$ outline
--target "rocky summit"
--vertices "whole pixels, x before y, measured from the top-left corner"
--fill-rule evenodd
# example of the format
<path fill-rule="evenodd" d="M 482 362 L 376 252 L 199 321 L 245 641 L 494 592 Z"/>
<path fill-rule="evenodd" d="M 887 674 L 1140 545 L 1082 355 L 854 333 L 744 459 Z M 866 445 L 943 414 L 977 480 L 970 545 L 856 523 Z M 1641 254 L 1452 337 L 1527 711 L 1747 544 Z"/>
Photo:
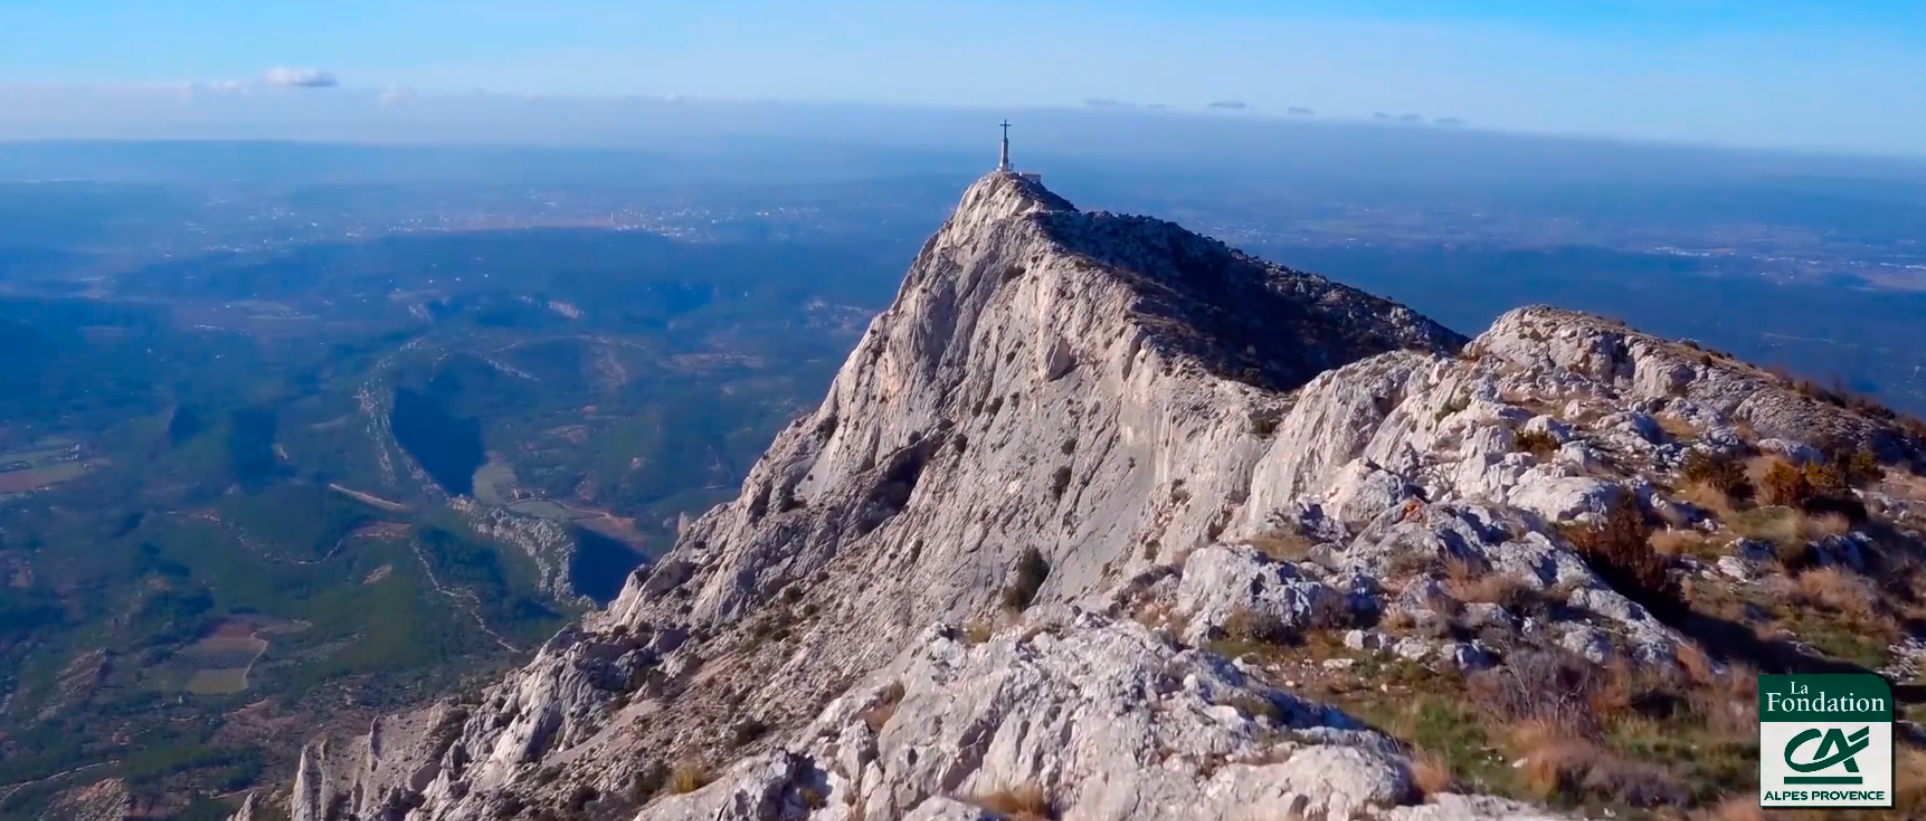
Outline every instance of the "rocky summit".
<path fill-rule="evenodd" d="M 1079 210 L 1031 179 L 1000 171 L 977 181 L 916 258 L 893 305 L 874 319 L 817 410 L 781 431 L 732 501 L 695 520 L 662 559 L 634 572 L 613 604 L 554 636 L 527 665 L 490 687 L 308 745 L 291 788 L 251 799 L 243 818 L 344 819 L 977 819 L 1539 818 L 1751 803 L 1752 671 L 1880 669 L 1902 679 L 1919 675 L 1921 456 L 1918 425 L 1873 405 L 1600 318 L 1543 307 L 1519 308 L 1469 340 L 1406 308 L 1315 275 L 1264 262 L 1160 220 Z"/>

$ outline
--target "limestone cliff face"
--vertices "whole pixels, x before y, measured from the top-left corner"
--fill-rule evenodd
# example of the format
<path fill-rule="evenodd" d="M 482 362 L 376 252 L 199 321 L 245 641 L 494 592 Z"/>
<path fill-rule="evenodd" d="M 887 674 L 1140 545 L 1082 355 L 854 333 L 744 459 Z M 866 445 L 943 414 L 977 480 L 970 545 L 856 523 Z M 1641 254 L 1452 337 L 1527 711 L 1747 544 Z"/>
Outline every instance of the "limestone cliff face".
<path fill-rule="evenodd" d="M 1047 792 L 1060 818 L 1223 819 L 1302 812 L 1399 818 L 1540 817 L 1536 810 L 1489 798 L 1418 795 L 1404 752 L 1387 738 L 1202 649 L 1237 614 L 1257 613 L 1291 626 L 1366 623 L 1385 612 L 1424 618 L 1434 580 L 1389 589 L 1406 556 L 1467 562 L 1568 597 L 1594 616 L 1583 624 L 1510 623 L 1522 634 L 1590 656 L 1621 652 L 1654 664 L 1669 663 L 1683 638 L 1602 580 L 1570 548 L 1555 525 L 1597 517 L 1624 495 L 1687 523 L 1706 516 L 1655 487 L 1693 447 L 1741 451 L 1763 437 L 1789 447 L 1812 430 L 1898 458 L 1917 457 L 1917 443 L 1884 421 L 1806 399 L 1764 373 L 1589 317 L 1539 307 L 1513 311 L 1471 342 L 1393 302 L 1243 255 L 1164 221 L 1079 211 L 1035 182 L 1000 172 L 979 180 L 917 257 L 894 304 L 873 321 L 817 410 L 780 433 L 733 500 L 691 523 L 661 562 L 635 572 L 617 601 L 551 640 L 531 663 L 480 695 L 379 723 L 368 736 L 310 744 L 292 798 L 295 819 L 493 819 L 546 807 L 588 818 L 996 818 L 968 799 L 1029 784 Z M 1496 647 L 1407 640 L 1395 649 L 1404 658 L 1468 667 L 1493 663 Z M 1239 544 L 1284 529 L 1304 535 L 1313 561 L 1278 561 Z M 658 796 L 658 774 L 698 762 L 720 781 L 684 795 Z M 1519 452 L 1526 433 L 1551 441 L 1549 453 Z M 1354 629 L 1360 648 L 1385 641 Z"/>
<path fill-rule="evenodd" d="M 821 408 L 782 433 L 745 482 L 742 498 L 700 519 L 654 576 L 637 578 L 610 610 L 618 624 L 676 619 L 697 625 L 727 624 L 843 553 L 867 549 L 904 566 L 890 576 L 862 582 L 900 587 L 905 594 L 868 618 L 919 628 L 930 619 L 963 616 L 984 605 L 1021 549 L 1035 547 L 1052 562 L 1050 597 L 1068 599 L 1099 592 L 1132 547 L 1149 538 L 1196 539 L 1220 513 L 1206 505 L 1157 505 L 1186 483 L 1227 487 L 1243 482 L 1265 448 L 1252 417 L 1274 412 L 1282 393 L 1337 365 L 1398 349 L 1453 352 L 1462 338 L 1398 305 L 1313 276 L 1263 263 L 1162 221 L 1079 212 L 1037 184 L 995 173 L 970 188 L 955 214 L 920 252 L 894 305 L 876 319 L 841 371 Z"/>

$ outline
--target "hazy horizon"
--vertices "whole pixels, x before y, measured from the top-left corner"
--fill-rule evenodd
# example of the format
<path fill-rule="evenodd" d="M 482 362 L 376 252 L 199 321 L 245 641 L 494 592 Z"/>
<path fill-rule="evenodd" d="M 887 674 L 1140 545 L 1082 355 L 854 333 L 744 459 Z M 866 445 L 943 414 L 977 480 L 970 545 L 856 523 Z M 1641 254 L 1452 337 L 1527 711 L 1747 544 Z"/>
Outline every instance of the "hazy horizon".
<path fill-rule="evenodd" d="M 999 118 L 1008 117 L 1016 163 L 1034 170 L 1062 174 L 1104 173 L 1151 181 L 1162 175 L 1205 173 L 1309 184 L 1484 185 L 1647 181 L 1677 183 L 1815 176 L 1926 182 L 1926 156 L 1916 157 L 1510 133 L 1480 128 L 1254 117 L 1215 113 L 1118 109 L 1008 108 L 751 103 L 696 101 L 516 99 L 495 95 L 414 99 L 406 110 L 359 106 L 351 91 L 322 102 L 300 101 L 251 119 L 236 118 L 228 94 L 206 101 L 183 96 L 185 115 L 160 119 L 160 126 L 131 128 L 106 119 L 80 119 L 57 126 L 23 127 L 5 113 L 22 109 L 0 104 L 0 179 L 113 179 L 114 158 L 143 144 L 191 143 L 253 145 L 247 156 L 226 159 L 202 150 L 187 171 L 251 166 L 265 174 L 318 174 L 310 156 L 331 146 L 421 150 L 415 162 L 381 171 L 379 179 L 418 176 L 454 166 L 553 156 L 547 170 L 593 158 L 606 164 L 597 173 L 651 167 L 666 173 L 695 173 L 664 160 L 695 157 L 723 176 L 884 177 L 900 174 L 976 174 L 994 165 Z M 170 170 L 145 160 L 135 164 L 142 179 Z M 276 145 L 311 159 L 268 161 Z"/>
<path fill-rule="evenodd" d="M 1926 57 L 1926 8 L 1874 1 L 1845 8 L 1802 0 L 1554 3 L 1379 0 L 1183 5 L 1168 0 L 880 3 L 873 0 L 733 0 L 694 7 L 634 6 L 605 0 L 452 2 L 425 0 L 273 6 L 215 1 L 161 4 L 98 0 L 77 4 L 24 0 L 0 11 L 0 28 L 13 35 L 0 59 L 0 137 L 284 137 L 293 139 L 443 141 L 478 128 L 529 132 L 516 140 L 565 139 L 530 127 L 529 112 L 602 130 L 644 100 L 681 100 L 708 107 L 755 108 L 755 101 L 780 100 L 784 106 L 979 111 L 994 117 L 1052 109 L 1188 112 L 1224 119 L 1315 120 L 1682 144 L 1926 157 L 1926 98 L 1915 92 Z"/>

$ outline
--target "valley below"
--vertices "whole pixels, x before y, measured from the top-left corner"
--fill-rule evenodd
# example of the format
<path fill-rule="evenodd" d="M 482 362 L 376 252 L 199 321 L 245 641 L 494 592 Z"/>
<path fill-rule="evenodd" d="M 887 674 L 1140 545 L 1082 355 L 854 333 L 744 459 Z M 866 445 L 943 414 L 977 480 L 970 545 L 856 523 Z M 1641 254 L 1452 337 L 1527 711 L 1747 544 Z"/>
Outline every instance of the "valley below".
<path fill-rule="evenodd" d="M 833 300 L 875 298 L 857 286 L 809 290 L 790 284 L 820 271 L 851 272 L 831 251 L 709 248 L 638 236 L 623 246 L 596 232 L 559 236 L 456 235 L 240 260 L 222 257 L 131 273 L 90 298 L 0 297 L 0 333 L 17 342 L 0 352 L 13 371 L 0 411 L 0 818 L 37 819 L 104 783 L 152 818 L 223 818 L 237 792 L 291 774 L 299 738 L 438 696 L 518 662 L 576 614 L 614 598 L 628 572 L 668 547 L 681 523 L 730 493 L 769 436 L 821 394 L 857 328 L 817 321 L 826 310 L 868 311 Z M 541 243 L 583 269 L 557 272 L 542 257 L 508 261 L 466 276 L 436 274 L 508 248 Z"/>

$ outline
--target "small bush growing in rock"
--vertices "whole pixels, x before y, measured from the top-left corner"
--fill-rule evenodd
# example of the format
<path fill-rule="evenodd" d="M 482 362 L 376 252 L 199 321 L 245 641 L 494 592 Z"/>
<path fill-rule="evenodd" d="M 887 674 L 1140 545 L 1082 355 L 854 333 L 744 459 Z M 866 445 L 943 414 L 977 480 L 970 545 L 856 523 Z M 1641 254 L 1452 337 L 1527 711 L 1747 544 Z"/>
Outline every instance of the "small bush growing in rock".
<path fill-rule="evenodd" d="M 1600 672 L 1584 660 L 1556 651 L 1532 650 L 1513 654 L 1503 666 L 1475 673 L 1465 680 L 1473 702 L 1499 722 L 1518 725 L 1537 724 L 1558 728 L 1564 734 L 1577 737 L 1593 736 L 1598 729 L 1591 702 L 1601 687 Z"/>
<path fill-rule="evenodd" d="M 1800 469 L 1782 460 L 1775 460 L 1765 473 L 1762 482 L 1765 502 L 1792 508 L 1809 515 L 1836 515 L 1852 523 L 1864 522 L 1869 514 L 1863 502 L 1858 499 L 1852 489 L 1878 479 L 1879 469 L 1868 454 L 1862 457 L 1858 451 L 1827 460 L 1810 462 Z"/>
<path fill-rule="evenodd" d="M 1254 412 L 1249 415 L 1250 430 L 1253 434 L 1262 437 L 1268 437 L 1274 434 L 1280 423 L 1280 418 L 1274 413 L 1262 413 Z"/>
<path fill-rule="evenodd" d="M 1798 508 L 1812 495 L 1812 490 L 1807 478 L 1800 470 L 1789 463 L 1781 460 L 1773 462 L 1764 475 L 1761 482 L 1765 501 L 1770 504 Z"/>
<path fill-rule="evenodd" d="M 1811 497 L 1826 496 L 1840 496 L 1850 493 L 1850 486 L 1841 464 L 1831 461 L 1812 461 L 1802 466 L 1800 472 Z"/>
<path fill-rule="evenodd" d="M 1686 482 L 1701 484 L 1722 493 L 1731 500 L 1746 501 L 1754 495 L 1755 490 L 1744 469 L 1736 458 L 1699 449 L 1694 449 L 1688 452 L 1681 467 L 1681 476 Z"/>
<path fill-rule="evenodd" d="M 1279 620 L 1254 611 L 1246 607 L 1238 606 L 1227 616 L 1221 628 L 1225 637 L 1233 642 L 1248 643 L 1283 644 L 1293 640 L 1293 635 Z"/>
<path fill-rule="evenodd" d="M 1857 449 L 1840 460 L 1841 470 L 1844 474 L 1846 482 L 1853 487 L 1862 487 L 1877 482 L 1883 475 L 1878 459 L 1872 452 L 1864 449 Z"/>
<path fill-rule="evenodd" d="M 1056 811 L 1053 803 L 1041 787 L 1031 783 L 979 797 L 975 803 L 1013 821 L 1047 821 L 1056 817 Z"/>
<path fill-rule="evenodd" d="M 1250 537 L 1248 541 L 1250 545 L 1274 560 L 1288 562 L 1297 562 L 1306 560 L 1316 544 L 1296 526 L 1287 525 L 1274 528 L 1264 533 Z"/>
<path fill-rule="evenodd" d="M 803 787 L 798 792 L 798 797 L 805 808 L 813 812 L 827 806 L 826 796 L 820 791 L 811 787 Z"/>
<path fill-rule="evenodd" d="M 1440 421 L 1453 414 L 1464 410 L 1469 407 L 1470 401 L 1468 395 L 1460 395 L 1448 401 L 1437 410 L 1434 415 L 1434 421 Z"/>
<path fill-rule="evenodd" d="M 1541 458 L 1548 457 L 1558 450 L 1559 444 L 1551 434 L 1541 431 L 1522 431 L 1514 434 L 1514 443 L 1517 451 L 1530 453 Z"/>
<path fill-rule="evenodd" d="M 1642 605 L 1663 621 L 1677 624 L 1686 610 L 1677 582 L 1671 578 L 1667 559 L 1655 551 L 1650 544 L 1651 531 L 1635 498 L 1629 493 L 1623 493 L 1602 520 L 1588 527 L 1569 529 L 1566 534 L 1570 542 L 1596 573 L 1621 594 Z"/>
<path fill-rule="evenodd" d="M 1013 569 L 1012 579 L 1002 592 L 1002 603 L 1007 608 L 1017 612 L 1028 608 L 1047 579 L 1050 571 L 1049 563 L 1035 547 L 1024 549 Z"/>
<path fill-rule="evenodd" d="M 880 702 L 866 711 L 863 716 L 864 723 L 874 732 L 880 732 L 893 716 L 906 693 L 904 685 L 900 682 L 894 682 L 884 692 Z"/>
<path fill-rule="evenodd" d="M 963 629 L 963 638 L 965 643 L 970 646 L 977 646 L 988 642 L 994 633 L 994 626 L 986 620 L 976 619 L 966 624 Z"/>
<path fill-rule="evenodd" d="M 677 765 L 669 775 L 668 786 L 672 794 L 680 795 L 693 792 L 714 781 L 714 774 L 707 766 L 697 761 L 687 761 Z"/>

